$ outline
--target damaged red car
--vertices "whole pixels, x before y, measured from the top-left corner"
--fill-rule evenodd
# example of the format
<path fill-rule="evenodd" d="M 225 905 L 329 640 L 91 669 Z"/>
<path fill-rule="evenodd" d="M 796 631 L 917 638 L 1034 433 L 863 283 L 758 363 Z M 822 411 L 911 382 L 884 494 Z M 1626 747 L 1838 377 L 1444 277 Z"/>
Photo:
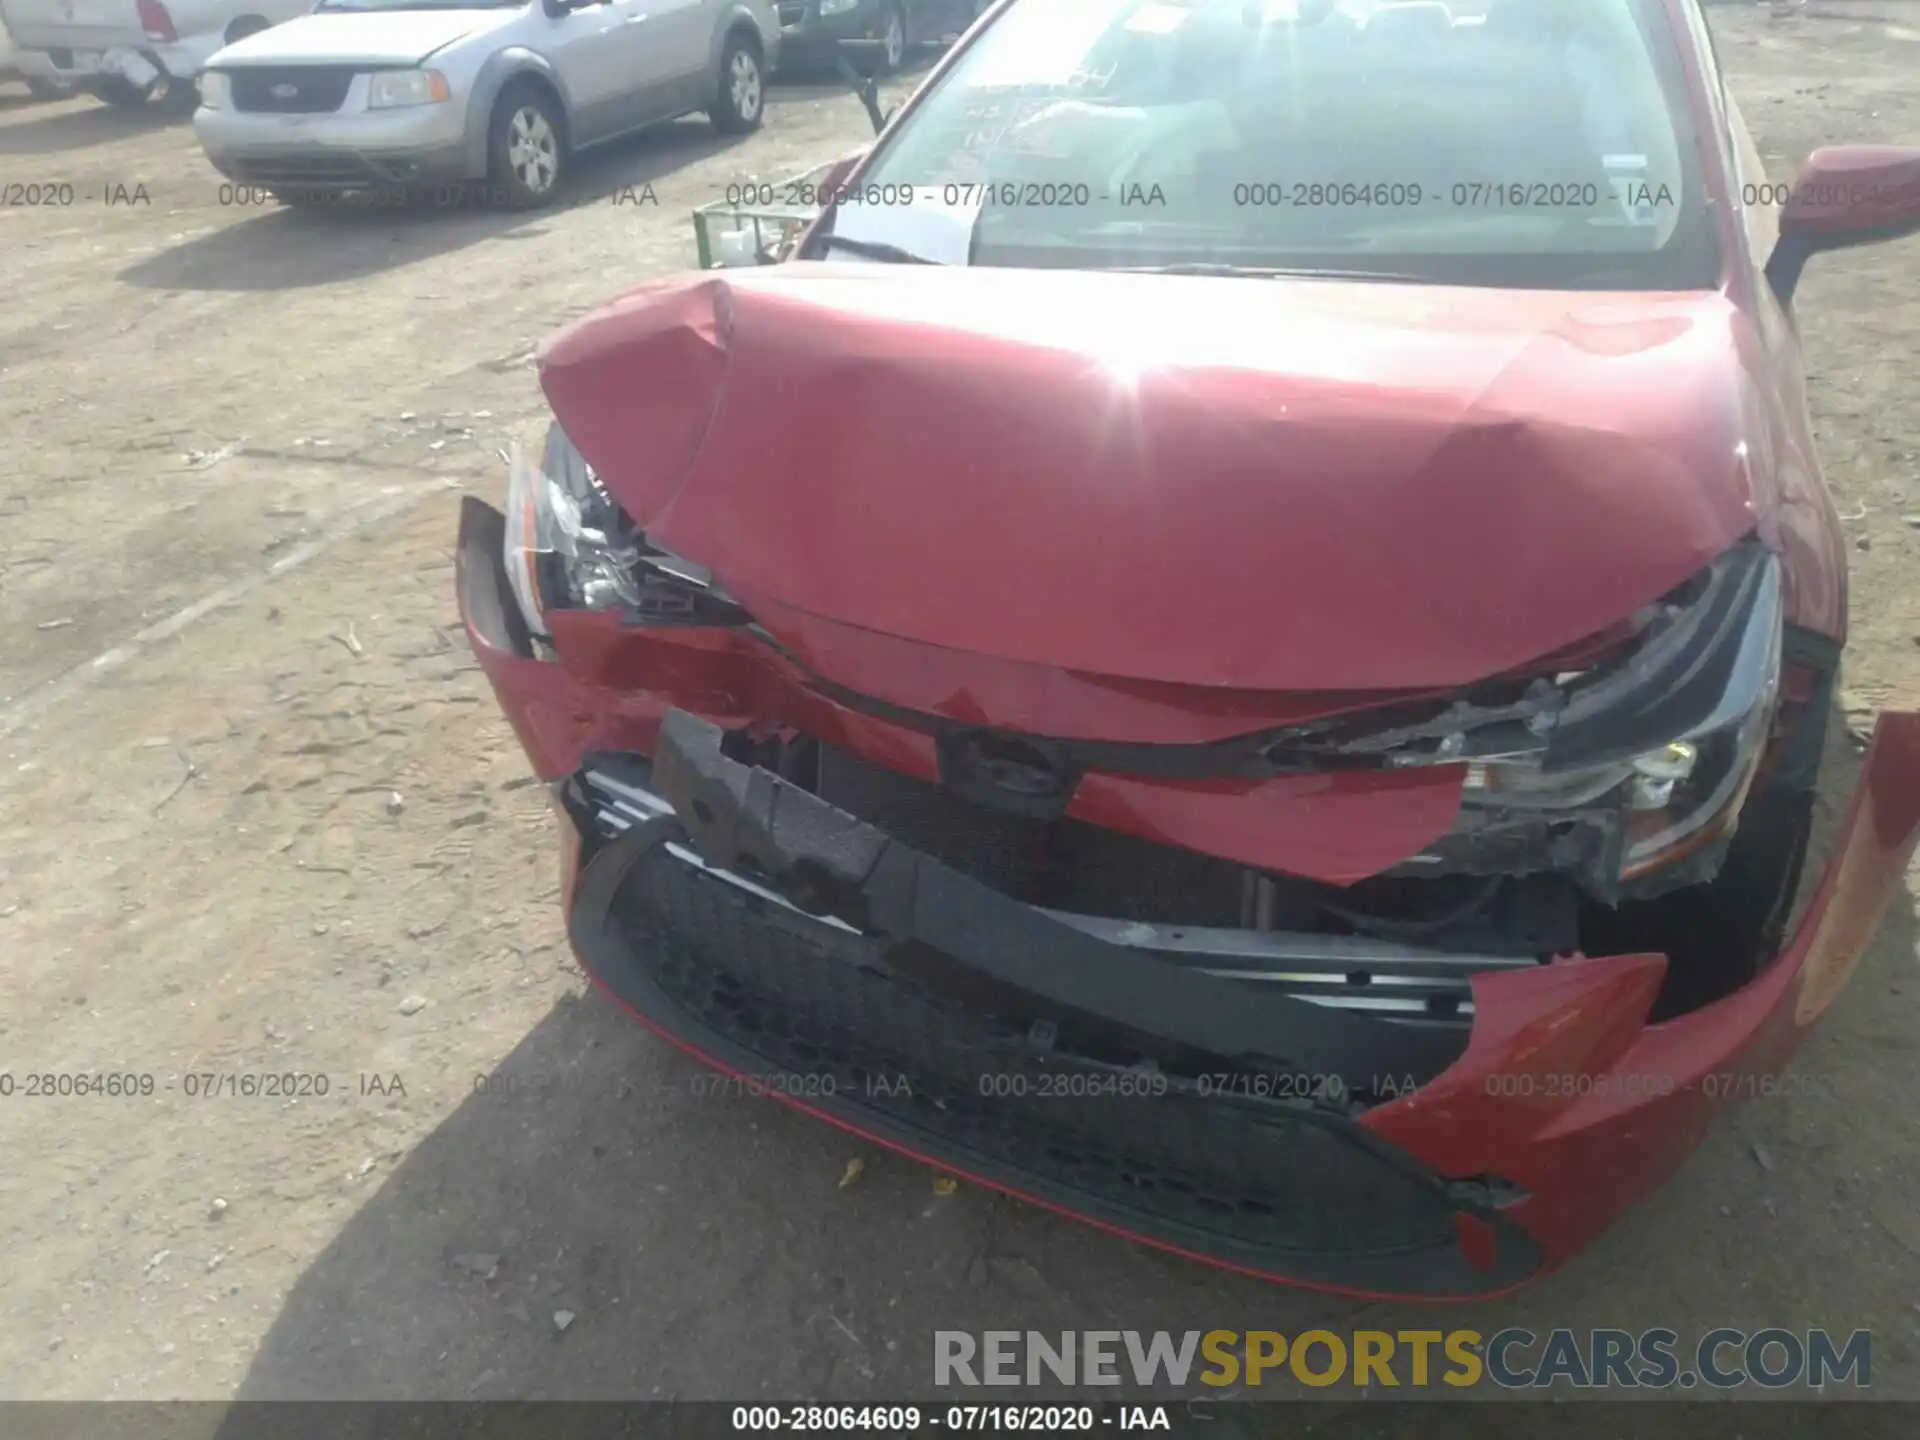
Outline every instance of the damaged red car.
<path fill-rule="evenodd" d="M 1792 186 L 1767 181 L 1693 0 L 1493 0 L 1490 5 L 1004 0 L 981 19 L 865 153 L 840 166 L 826 208 L 789 261 L 648 283 L 550 339 L 539 364 L 554 419 L 542 454 L 514 458 L 504 512 L 469 499 L 460 536 L 459 596 L 473 648 L 559 812 L 571 941 L 594 981 L 654 1032 L 806 1110 L 943 1168 L 1150 1243 L 1257 1275 L 1350 1293 L 1438 1298 L 1496 1294 L 1557 1265 L 1679 1165 L 1718 1108 L 1779 1067 L 1846 980 L 1910 860 L 1920 819 L 1920 715 L 1882 715 L 1823 877 L 1800 887 L 1847 616 L 1845 543 L 1811 443 L 1792 298 L 1810 256 L 1920 230 L 1920 151 L 1855 145 L 1816 151 Z"/>

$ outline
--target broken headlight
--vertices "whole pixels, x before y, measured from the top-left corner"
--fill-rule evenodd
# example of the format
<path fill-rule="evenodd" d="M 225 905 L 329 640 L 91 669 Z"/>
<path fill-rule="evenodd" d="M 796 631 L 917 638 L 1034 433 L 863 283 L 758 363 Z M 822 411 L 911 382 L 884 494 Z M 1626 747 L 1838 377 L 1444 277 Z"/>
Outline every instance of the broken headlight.
<path fill-rule="evenodd" d="M 1685 737 L 1620 761 L 1558 772 L 1545 769 L 1536 757 L 1468 762 L 1462 804 L 1484 811 L 1568 812 L 1582 810 L 1614 812 L 1620 837 L 1616 879 L 1632 882 L 1688 855 L 1731 831 L 1771 729 L 1777 685 L 1779 645 L 1776 639 L 1770 664 L 1774 682 L 1736 722 L 1721 729 L 1692 731 Z"/>
<path fill-rule="evenodd" d="M 1548 732 L 1541 773 L 1566 776 L 1625 765 L 1618 801 L 1622 828 L 1618 880 L 1629 883 L 1683 858 L 1732 831 L 1772 731 L 1780 694 L 1785 619 L 1779 558 L 1751 541 L 1726 554 L 1684 590 L 1649 641 L 1622 666 L 1569 693 L 1569 702 Z"/>
<path fill-rule="evenodd" d="M 549 636 L 546 614 L 555 609 L 614 610 L 639 623 L 736 624 L 745 616 L 703 567 L 655 547 L 616 502 L 558 423 L 550 425 L 539 464 L 531 463 L 517 445 L 510 456 L 504 563 L 522 614 L 533 634 Z"/>
<path fill-rule="evenodd" d="M 1638 618 L 1631 648 L 1604 665 L 1531 681 L 1520 699 L 1500 707 L 1459 702 L 1423 722 L 1347 742 L 1345 754 L 1362 749 L 1391 767 L 1465 762 L 1461 837 L 1529 824 L 1554 832 L 1573 824 L 1605 840 L 1593 854 L 1595 887 L 1605 894 L 1660 870 L 1731 834 L 1771 733 L 1779 696 L 1784 618 L 1779 561 L 1762 547 L 1751 542 L 1735 548 Z M 1444 841 L 1418 863 L 1444 864 L 1453 845 Z"/>

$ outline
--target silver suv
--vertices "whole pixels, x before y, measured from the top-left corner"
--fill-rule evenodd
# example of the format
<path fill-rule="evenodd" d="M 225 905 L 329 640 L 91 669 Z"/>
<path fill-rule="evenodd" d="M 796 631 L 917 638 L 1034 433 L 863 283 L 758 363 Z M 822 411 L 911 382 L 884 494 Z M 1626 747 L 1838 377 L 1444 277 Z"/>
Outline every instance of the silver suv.
<path fill-rule="evenodd" d="M 213 165 L 235 182 L 265 188 L 288 203 L 312 202 L 348 192 L 458 188 L 518 209 L 542 205 L 556 194 L 573 153 L 648 125 L 703 110 L 723 134 L 751 131 L 762 121 L 764 77 L 776 60 L 781 33 L 770 0 L 353 0 L 323 0 L 314 12 L 221 49 L 202 72 L 195 130 Z"/>

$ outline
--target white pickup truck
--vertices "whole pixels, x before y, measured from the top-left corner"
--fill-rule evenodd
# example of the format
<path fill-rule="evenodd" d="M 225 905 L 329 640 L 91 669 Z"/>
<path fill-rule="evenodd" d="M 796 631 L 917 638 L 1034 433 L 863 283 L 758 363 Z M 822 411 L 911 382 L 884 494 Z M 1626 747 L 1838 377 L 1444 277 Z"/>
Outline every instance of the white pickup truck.
<path fill-rule="evenodd" d="M 154 103 L 186 113 L 196 105 L 195 78 L 209 57 L 231 42 L 311 10 L 316 0 L 0 0 L 0 17 L 17 51 L 12 63 L 36 94 L 56 93 L 60 88 L 80 88 L 115 106 L 138 108 Z"/>
<path fill-rule="evenodd" d="M 21 81 L 35 98 L 54 100 L 67 92 L 52 76 L 48 62 L 35 52 L 23 52 L 18 49 L 4 23 L 4 7 L 0 5 L 0 84 L 16 80 Z"/>

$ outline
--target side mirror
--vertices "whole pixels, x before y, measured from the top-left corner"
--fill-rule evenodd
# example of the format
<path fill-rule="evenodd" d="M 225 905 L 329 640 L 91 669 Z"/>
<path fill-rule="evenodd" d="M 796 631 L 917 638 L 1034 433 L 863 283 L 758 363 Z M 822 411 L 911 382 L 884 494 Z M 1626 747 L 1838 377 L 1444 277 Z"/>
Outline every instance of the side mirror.
<path fill-rule="evenodd" d="M 1816 253 L 1898 238 L 1920 232 L 1920 147 L 1848 145 L 1818 149 L 1804 163 L 1781 213 L 1778 243 L 1766 264 L 1766 276 L 1783 306 L 1789 306 L 1807 260 Z"/>
<path fill-rule="evenodd" d="M 560 18 L 570 13 L 576 6 L 575 0 L 542 0 L 542 8 L 549 17 Z"/>

